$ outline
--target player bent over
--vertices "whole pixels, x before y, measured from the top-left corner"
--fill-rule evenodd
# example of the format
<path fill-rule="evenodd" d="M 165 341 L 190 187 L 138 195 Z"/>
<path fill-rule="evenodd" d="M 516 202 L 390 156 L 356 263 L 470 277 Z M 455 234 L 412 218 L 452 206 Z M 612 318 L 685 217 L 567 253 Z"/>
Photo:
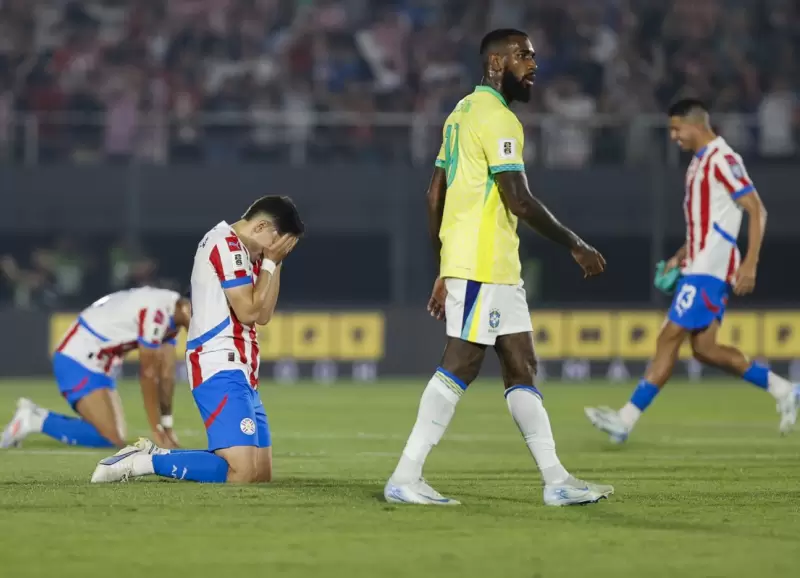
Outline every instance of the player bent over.
<path fill-rule="evenodd" d="M 796 421 L 800 397 L 798 388 L 759 363 L 749 361 L 739 349 L 717 343 L 717 335 L 731 290 L 737 295 L 747 295 L 754 290 L 758 262 L 766 223 L 766 210 L 737 153 L 710 129 L 709 116 L 704 104 L 694 99 L 684 99 L 673 104 L 669 110 L 671 138 L 683 149 L 695 152 L 686 174 L 684 207 L 687 229 L 686 243 L 664 267 L 667 273 L 681 267 L 682 276 L 675 288 L 675 296 L 657 341 L 655 355 L 629 402 L 617 412 L 606 407 L 585 409 L 586 415 L 595 427 L 609 434 L 616 444 L 625 441 L 640 417 L 664 386 L 671 375 L 684 339 L 689 336 L 695 359 L 740 377 L 772 395 L 776 402 L 780 418 L 779 431 L 784 434 L 790 432 Z M 736 242 L 741 224 L 743 211 L 748 214 L 749 224 L 747 254 L 742 261 Z"/>
<path fill-rule="evenodd" d="M 207 430 L 208 450 L 164 450 L 145 439 L 99 462 L 91 482 L 126 481 L 131 476 L 155 475 L 201 482 L 269 482 L 272 476 L 272 454 L 270 432 L 264 407 L 258 392 L 259 349 L 255 324 L 266 325 L 273 315 L 279 293 L 281 262 L 293 249 L 305 229 L 294 205 L 288 197 L 267 196 L 256 201 L 236 223 L 230 225 L 223 221 L 205 235 L 196 250 L 191 281 L 191 294 L 194 310 L 187 341 L 187 364 L 193 395 Z"/>
<path fill-rule="evenodd" d="M 83 311 L 64 337 L 53 355 L 53 370 L 60 392 L 80 418 L 72 418 L 47 410 L 24 398 L 18 401 L 18 410 L 0 438 L 0 447 L 6 448 L 18 445 L 31 433 L 42 433 L 65 444 L 96 448 L 125 447 L 126 428 L 120 400 L 112 373 L 127 352 L 138 348 L 140 355 L 140 379 L 145 408 L 153 438 L 167 447 L 178 447 L 172 428 L 171 407 L 174 388 L 174 338 L 180 327 L 189 327 L 191 315 L 189 300 L 170 290 L 148 287 L 142 287 L 114 293 L 102 298 Z"/>
<path fill-rule="evenodd" d="M 561 223 L 531 194 L 523 167 L 523 127 L 507 104 L 513 100 L 528 102 L 536 68 L 533 48 L 526 34 L 515 30 L 494 30 L 483 39 L 481 49 L 484 65 L 484 82 L 459 102 L 447 120 L 443 132 L 443 143 L 428 191 L 430 234 L 441 267 L 428 308 L 433 316 L 445 320 L 448 339 L 441 364 L 423 392 L 416 421 L 399 462 L 383 491 L 388 502 L 439 505 L 459 504 L 455 500 L 442 496 L 424 481 L 421 470 L 430 451 L 440 441 L 453 416 L 458 402 L 479 372 L 488 346 L 493 346 L 501 362 L 507 405 L 544 478 L 544 502 L 555 506 L 595 502 L 613 493 L 613 487 L 583 483 L 569 474 L 557 456 L 549 419 L 535 382 L 536 364 L 529 311 L 520 277 L 518 218 L 547 238 L 568 248 L 587 277 L 604 271 L 605 262 L 602 256 Z"/>

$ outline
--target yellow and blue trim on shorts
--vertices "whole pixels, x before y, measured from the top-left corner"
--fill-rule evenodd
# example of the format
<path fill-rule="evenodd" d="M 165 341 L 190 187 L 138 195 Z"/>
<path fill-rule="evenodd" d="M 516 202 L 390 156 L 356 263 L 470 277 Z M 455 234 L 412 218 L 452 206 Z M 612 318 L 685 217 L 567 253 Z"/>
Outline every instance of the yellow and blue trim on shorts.
<path fill-rule="evenodd" d="M 442 383 L 460 397 L 467 388 L 468 385 L 451 373 L 441 367 L 438 367 L 435 373 L 435 377 Z"/>
<path fill-rule="evenodd" d="M 468 280 L 465 292 L 461 337 L 462 340 L 473 342 L 477 341 L 480 323 L 479 322 L 481 311 L 482 291 L 481 293 L 482 283 L 476 281 Z"/>

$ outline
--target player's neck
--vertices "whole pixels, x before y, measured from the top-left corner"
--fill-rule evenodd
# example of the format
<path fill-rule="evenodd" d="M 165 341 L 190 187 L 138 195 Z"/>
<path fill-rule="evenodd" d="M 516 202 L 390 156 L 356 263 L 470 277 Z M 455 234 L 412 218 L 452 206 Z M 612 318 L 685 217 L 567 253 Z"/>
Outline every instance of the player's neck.
<path fill-rule="evenodd" d="M 243 219 L 231 225 L 231 228 L 251 255 L 257 254 L 260 250 L 257 244 L 251 239 L 249 228 L 249 222 Z"/>
<path fill-rule="evenodd" d="M 695 148 L 694 153 L 697 154 L 702 151 L 713 141 L 718 137 L 714 132 L 709 130 L 700 138 Z"/>
<path fill-rule="evenodd" d="M 505 102 L 510 104 L 512 100 L 509 95 L 504 93 L 502 87 L 502 79 L 496 79 L 488 78 L 484 76 L 479 84 L 482 86 L 486 86 L 493 89 L 505 99 Z"/>

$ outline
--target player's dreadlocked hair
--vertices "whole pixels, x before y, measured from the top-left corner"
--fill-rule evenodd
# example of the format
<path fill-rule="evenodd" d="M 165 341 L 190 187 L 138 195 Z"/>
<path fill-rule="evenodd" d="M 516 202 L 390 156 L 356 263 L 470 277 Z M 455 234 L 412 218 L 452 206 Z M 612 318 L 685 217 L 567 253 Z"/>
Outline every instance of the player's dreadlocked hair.
<path fill-rule="evenodd" d="M 259 214 L 269 215 L 273 219 L 280 234 L 289 234 L 297 236 L 301 236 L 305 230 L 305 226 L 303 222 L 300 218 L 296 207 L 292 200 L 287 196 L 264 196 L 255 201 L 247 210 L 244 214 L 242 218 L 249 221 Z"/>
<path fill-rule="evenodd" d="M 480 45 L 480 55 L 485 61 L 490 51 L 496 49 L 499 43 L 507 41 L 510 37 L 519 36 L 527 38 L 528 34 L 517 29 L 507 28 L 503 28 L 493 30 L 486 34 L 483 38 Z"/>
<path fill-rule="evenodd" d="M 707 114 L 709 109 L 705 102 L 698 98 L 694 97 L 684 97 L 673 101 L 669 106 L 667 112 L 668 116 L 686 117 L 699 112 Z"/>

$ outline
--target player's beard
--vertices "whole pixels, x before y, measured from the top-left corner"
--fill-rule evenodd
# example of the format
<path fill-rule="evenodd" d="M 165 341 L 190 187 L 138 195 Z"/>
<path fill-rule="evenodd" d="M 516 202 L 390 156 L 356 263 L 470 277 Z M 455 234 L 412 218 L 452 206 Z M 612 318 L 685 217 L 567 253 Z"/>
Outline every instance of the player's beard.
<path fill-rule="evenodd" d="M 531 98 L 531 87 L 527 85 L 521 80 L 517 79 L 513 73 L 509 70 L 506 70 L 502 79 L 502 90 L 505 95 L 509 97 L 510 101 L 517 101 L 525 103 L 529 102 Z"/>

